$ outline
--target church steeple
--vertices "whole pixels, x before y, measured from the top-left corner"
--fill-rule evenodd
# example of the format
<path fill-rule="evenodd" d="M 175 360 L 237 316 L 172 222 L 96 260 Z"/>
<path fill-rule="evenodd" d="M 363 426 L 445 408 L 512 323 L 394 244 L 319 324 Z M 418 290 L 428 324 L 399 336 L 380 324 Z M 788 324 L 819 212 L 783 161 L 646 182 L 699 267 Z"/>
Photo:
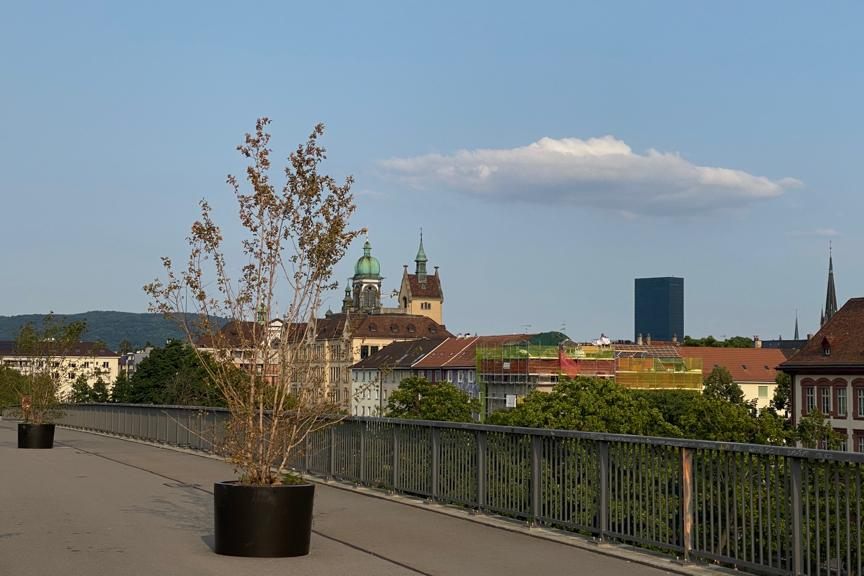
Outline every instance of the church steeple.
<path fill-rule="evenodd" d="M 822 320 L 822 324 L 828 321 L 837 311 L 837 303 L 834 276 L 833 267 L 833 257 L 831 244 L 829 240 L 829 267 L 828 280 L 825 305 Z"/>
<path fill-rule="evenodd" d="M 416 265 L 415 269 L 415 273 L 419 282 L 425 283 L 427 274 L 426 266 L 427 260 L 423 244 L 423 233 L 421 227 L 420 234 L 420 244 L 415 260 Z"/>
<path fill-rule="evenodd" d="M 794 333 L 794 337 L 795 341 L 800 339 L 799 334 L 798 315 L 798 312 L 796 308 L 795 323 Z"/>

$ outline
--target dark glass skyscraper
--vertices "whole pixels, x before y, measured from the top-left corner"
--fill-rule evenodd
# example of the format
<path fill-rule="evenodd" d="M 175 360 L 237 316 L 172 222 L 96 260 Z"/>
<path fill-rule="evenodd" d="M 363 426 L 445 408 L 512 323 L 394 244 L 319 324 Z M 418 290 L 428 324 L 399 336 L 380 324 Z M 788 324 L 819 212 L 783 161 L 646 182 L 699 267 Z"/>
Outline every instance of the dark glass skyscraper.
<path fill-rule="evenodd" d="M 684 279 L 676 277 L 660 277 L 656 278 L 635 278 L 635 339 L 641 335 L 644 339 L 650 336 L 654 340 L 670 341 L 675 337 L 682 341 L 684 337 Z"/>

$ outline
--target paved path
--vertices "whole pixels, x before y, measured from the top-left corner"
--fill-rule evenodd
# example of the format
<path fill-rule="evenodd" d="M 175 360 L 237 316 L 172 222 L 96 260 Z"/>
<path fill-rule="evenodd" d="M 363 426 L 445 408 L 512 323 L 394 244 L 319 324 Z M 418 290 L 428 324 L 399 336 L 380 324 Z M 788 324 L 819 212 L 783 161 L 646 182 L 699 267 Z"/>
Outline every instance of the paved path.
<path fill-rule="evenodd" d="M 138 443 L 58 428 L 55 450 L 17 450 L 14 422 L 0 422 L 0 575 L 21 576 L 156 576 L 331 575 L 362 576 L 415 575 L 534 576 L 563 574 L 657 576 L 666 572 L 619 559 L 395 502 L 321 484 L 317 486 L 311 555 L 293 559 L 247 559 L 219 556 L 212 552 L 212 484 L 234 476 L 229 465 L 214 459 Z"/>

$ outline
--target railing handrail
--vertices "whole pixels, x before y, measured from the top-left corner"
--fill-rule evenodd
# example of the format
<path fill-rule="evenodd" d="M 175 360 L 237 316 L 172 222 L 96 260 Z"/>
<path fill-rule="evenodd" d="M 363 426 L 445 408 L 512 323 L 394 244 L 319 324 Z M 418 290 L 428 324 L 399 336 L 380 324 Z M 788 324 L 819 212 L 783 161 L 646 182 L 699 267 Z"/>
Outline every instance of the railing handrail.
<path fill-rule="evenodd" d="M 395 424 L 402 426 L 479 431 L 516 434 L 531 436 L 569 438 L 595 441 L 664 446 L 697 450 L 708 450 L 776 456 L 812 460 L 855 463 L 864 465 L 864 453 L 848 452 L 793 447 L 664 437 L 591 432 L 568 430 L 491 425 L 485 424 L 354 416 L 340 417 L 340 420 Z M 185 410 L 197 412 L 206 412 L 227 413 L 228 409 L 220 407 L 117 403 L 89 403 L 65 405 L 68 407 L 75 406 L 92 406 L 112 408 L 123 407 L 159 410 Z"/>

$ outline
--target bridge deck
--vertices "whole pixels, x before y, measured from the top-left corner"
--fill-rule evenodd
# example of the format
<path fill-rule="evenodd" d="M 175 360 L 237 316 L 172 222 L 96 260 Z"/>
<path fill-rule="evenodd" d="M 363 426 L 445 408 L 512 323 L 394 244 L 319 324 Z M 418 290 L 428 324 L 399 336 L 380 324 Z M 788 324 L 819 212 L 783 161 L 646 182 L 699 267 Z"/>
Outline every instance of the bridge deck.
<path fill-rule="evenodd" d="M 238 575 L 254 573 L 258 575 L 433 575 L 522 576 L 566 573 L 641 576 L 659 576 L 663 570 L 443 514 L 326 485 L 317 485 L 311 555 L 295 559 L 246 559 L 218 556 L 212 552 L 212 486 L 215 481 L 233 478 L 231 467 L 221 461 L 140 443 L 58 428 L 55 450 L 17 450 L 14 422 L 0 422 L 0 575 L 33 576 L 60 574 L 67 576 L 147 576 Z"/>

